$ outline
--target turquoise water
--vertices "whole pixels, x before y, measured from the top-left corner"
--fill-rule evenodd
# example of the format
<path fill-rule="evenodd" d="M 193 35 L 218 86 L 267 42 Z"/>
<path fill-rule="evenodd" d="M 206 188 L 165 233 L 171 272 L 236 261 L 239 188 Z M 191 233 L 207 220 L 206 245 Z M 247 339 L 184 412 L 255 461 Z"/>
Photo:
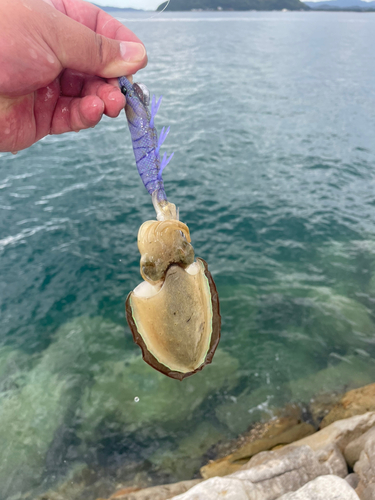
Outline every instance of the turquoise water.
<path fill-rule="evenodd" d="M 166 147 L 176 155 L 164 175 L 167 194 L 180 208 L 180 218 L 189 225 L 196 254 L 208 262 L 220 294 L 223 323 L 221 344 L 213 365 L 183 383 L 165 378 L 143 363 L 124 319 L 124 303 L 128 292 L 140 282 L 136 235 L 141 222 L 154 217 L 151 200 L 137 175 L 124 114 L 115 120 L 105 119 L 94 129 L 76 134 L 49 137 L 15 156 L 0 153 L 0 392 L 0 499 L 28 493 L 30 498 L 70 476 L 88 468 L 98 488 L 84 494 L 86 499 L 104 496 L 117 484 L 135 480 L 147 484 L 191 478 L 212 455 L 211 448 L 217 441 L 229 439 L 292 400 L 304 404 L 307 412 L 309 399 L 320 392 L 338 390 L 375 381 L 375 170 L 375 15 L 354 13 L 233 13 L 169 13 L 147 22 L 142 15 L 134 15 L 125 23 L 145 42 L 149 52 L 149 66 L 137 77 L 155 93 L 165 98 L 156 124 L 172 126 Z"/>

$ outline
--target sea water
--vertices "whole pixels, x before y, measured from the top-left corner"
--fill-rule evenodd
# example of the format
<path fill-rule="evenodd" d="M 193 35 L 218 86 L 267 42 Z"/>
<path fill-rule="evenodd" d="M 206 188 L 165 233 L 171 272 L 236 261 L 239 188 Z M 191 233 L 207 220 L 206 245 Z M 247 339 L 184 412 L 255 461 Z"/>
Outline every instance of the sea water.
<path fill-rule="evenodd" d="M 155 372 L 141 360 L 139 348 L 134 345 L 123 312 L 127 294 L 140 282 L 137 231 L 142 222 L 155 217 L 151 201 L 136 171 L 125 114 L 116 119 L 104 118 L 97 128 L 75 134 L 48 137 L 18 155 L 0 154 L 0 425 L 0 499 L 26 493 L 31 497 L 71 477 L 76 488 L 87 475 L 103 489 L 86 490 L 85 499 L 107 495 L 116 484 L 136 481 L 146 484 L 192 478 L 210 457 L 213 444 L 235 437 L 255 421 L 271 417 L 277 409 L 293 401 L 308 407 L 310 399 L 320 392 L 333 392 L 375 381 L 375 322 L 375 18 L 374 14 L 300 12 L 166 13 L 148 21 L 149 14 L 117 14 L 146 43 L 150 64 L 135 77 L 164 100 L 155 124 L 172 128 L 164 149 L 176 155 L 163 174 L 168 198 L 180 208 L 180 219 L 189 226 L 196 254 L 207 261 L 221 297 L 222 339 L 212 367 L 180 383 Z"/>

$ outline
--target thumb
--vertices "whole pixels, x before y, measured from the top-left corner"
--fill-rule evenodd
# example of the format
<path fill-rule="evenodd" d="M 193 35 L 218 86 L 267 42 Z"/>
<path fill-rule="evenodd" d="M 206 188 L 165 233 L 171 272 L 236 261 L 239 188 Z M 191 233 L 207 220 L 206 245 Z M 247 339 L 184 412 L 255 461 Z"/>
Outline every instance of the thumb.
<path fill-rule="evenodd" d="M 63 67 L 85 73 L 99 76 L 103 78 L 115 78 L 124 75 L 133 74 L 147 64 L 147 57 L 145 48 L 143 44 L 135 41 L 122 41 L 111 39 L 97 33 L 80 23 L 62 14 L 58 13 L 54 20 L 50 33 L 52 39 L 49 44 Z"/>

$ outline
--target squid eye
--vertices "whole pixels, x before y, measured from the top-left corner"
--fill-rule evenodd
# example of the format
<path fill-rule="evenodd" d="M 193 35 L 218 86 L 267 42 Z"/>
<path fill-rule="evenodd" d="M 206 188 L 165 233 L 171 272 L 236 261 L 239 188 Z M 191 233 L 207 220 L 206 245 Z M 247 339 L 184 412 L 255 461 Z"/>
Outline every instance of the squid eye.
<path fill-rule="evenodd" d="M 150 92 L 146 86 L 147 85 L 145 85 L 141 83 L 134 83 L 133 85 L 133 89 L 142 103 L 146 106 L 148 106 L 150 102 Z"/>

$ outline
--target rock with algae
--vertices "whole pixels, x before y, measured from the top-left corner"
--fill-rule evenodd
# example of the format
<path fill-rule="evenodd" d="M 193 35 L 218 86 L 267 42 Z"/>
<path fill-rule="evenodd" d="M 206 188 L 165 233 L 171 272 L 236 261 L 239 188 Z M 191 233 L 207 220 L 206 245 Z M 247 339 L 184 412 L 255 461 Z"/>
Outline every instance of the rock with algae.
<path fill-rule="evenodd" d="M 244 392 L 237 397 L 232 397 L 226 402 L 218 406 L 215 411 L 216 416 L 221 423 L 226 426 L 235 436 L 245 431 L 256 422 L 268 420 L 274 416 L 275 409 L 283 406 L 287 403 L 288 395 L 282 391 L 275 392 L 270 385 L 264 385 L 248 393 Z"/>
<path fill-rule="evenodd" d="M 44 352 L 40 360 L 23 378 L 22 386 L 1 400 L 0 409 L 0 498 L 6 498 L 39 485 L 44 470 L 46 455 L 57 431 L 66 421 L 67 416 L 71 414 L 80 396 L 83 384 L 99 370 L 103 360 L 115 359 L 121 346 L 121 339 L 123 335 L 123 329 L 117 325 L 102 318 L 93 318 L 81 317 L 63 325 L 56 333 L 54 340 Z"/>
<path fill-rule="evenodd" d="M 17 390 L 25 384 L 27 372 L 32 368 L 32 357 L 20 350 L 7 346 L 0 346 L 0 399 L 8 396 L 15 390 Z"/>
<path fill-rule="evenodd" d="M 121 326 L 101 317 L 91 317 L 82 316 L 64 324 L 57 330 L 53 341 L 44 353 L 42 362 L 46 368 L 52 372 L 77 377 L 82 381 L 81 377 L 90 378 L 101 370 L 103 362 L 110 360 L 118 360 L 122 359 L 126 351 L 125 347 L 124 332 L 124 328 Z"/>
<path fill-rule="evenodd" d="M 331 408 L 334 393 L 342 393 L 349 388 L 353 388 L 367 384 L 375 379 L 375 362 L 370 358 L 365 358 L 355 355 L 345 357 L 339 363 L 303 377 L 283 383 L 276 387 L 271 384 L 262 385 L 249 393 L 245 391 L 235 398 L 231 398 L 226 402 L 218 406 L 215 411 L 219 421 L 230 429 L 235 435 L 243 432 L 256 422 L 266 420 L 274 416 L 277 409 L 290 402 L 307 404 L 318 396 L 328 394 Z M 313 409 L 314 416 L 318 424 L 325 413 L 318 400 Z M 300 356 L 303 362 L 307 357 Z M 311 371 L 309 366 L 307 372 Z"/>
<path fill-rule="evenodd" d="M 287 340 L 283 343 L 270 340 L 266 342 L 259 341 L 258 345 L 254 345 L 254 357 L 259 360 L 267 359 L 272 348 L 273 364 L 273 373 L 261 372 L 262 368 L 261 364 L 257 367 L 256 375 L 262 375 L 263 383 L 251 390 L 251 386 L 235 397 L 231 396 L 227 398 L 227 401 L 217 407 L 216 415 L 220 422 L 228 427 L 231 432 L 235 435 L 242 433 L 255 422 L 267 420 L 274 415 L 274 410 L 287 404 L 290 399 L 290 390 L 288 386 L 288 381 L 294 379 L 296 372 L 301 376 L 310 374 L 316 369 L 315 352 L 311 353 L 312 349 L 308 350 L 303 345 L 305 339 L 298 331 L 289 332 L 289 337 L 284 333 Z M 254 380 L 260 380 L 259 376 Z"/>
<path fill-rule="evenodd" d="M 0 498 L 7 498 L 11 495 L 18 493 L 37 485 L 40 481 L 45 462 L 45 457 L 56 430 L 63 422 L 68 408 L 73 401 L 69 386 L 58 375 L 44 370 L 44 366 L 37 366 L 29 375 L 26 385 L 18 392 L 2 401 L 0 408 L 0 443 Z"/>
<path fill-rule="evenodd" d="M 173 481 L 183 480 L 184 479 L 194 477 L 199 470 L 202 464 L 202 458 L 207 451 L 225 437 L 223 433 L 215 426 L 211 423 L 207 422 L 202 422 L 186 437 L 181 440 L 177 448 L 167 450 L 160 452 L 160 450 L 149 458 L 150 462 L 165 473 L 169 474 Z"/>
<path fill-rule="evenodd" d="M 125 362 L 106 362 L 104 371 L 95 375 L 95 381 L 92 387 L 87 388 L 83 397 L 80 437 L 86 441 L 95 440 L 100 434 L 100 426 L 104 423 L 111 425 L 111 429 L 125 430 L 129 432 L 140 431 L 147 433 L 148 427 L 153 434 L 159 431 L 164 435 L 166 429 L 171 430 L 175 428 L 179 428 L 184 420 L 190 418 L 195 409 L 199 407 L 209 395 L 220 389 L 231 388 L 237 381 L 238 361 L 225 352 L 219 350 L 216 354 L 212 364 L 207 366 L 204 371 L 198 373 L 180 382 L 166 377 L 145 364 L 140 356 L 133 356 Z"/>
<path fill-rule="evenodd" d="M 342 393 L 349 388 L 354 388 L 371 382 L 375 377 L 375 364 L 372 359 L 363 358 L 353 355 L 345 358 L 336 365 L 330 366 L 305 378 L 298 379 L 288 383 L 292 401 L 307 403 L 313 398 L 320 394 Z"/>
<path fill-rule="evenodd" d="M 342 353 L 350 349 L 365 348 L 374 343 L 375 325 L 371 318 L 369 309 L 365 305 L 354 299 L 341 294 L 336 289 L 325 287 L 303 286 L 298 280 L 296 283 L 287 281 L 271 288 L 273 293 L 265 295 L 262 301 L 262 306 L 265 310 L 266 317 L 274 317 L 286 333 L 287 338 L 291 337 L 294 331 L 300 330 L 301 334 L 307 336 L 306 341 L 316 353 L 324 356 L 330 350 L 336 349 Z"/>

